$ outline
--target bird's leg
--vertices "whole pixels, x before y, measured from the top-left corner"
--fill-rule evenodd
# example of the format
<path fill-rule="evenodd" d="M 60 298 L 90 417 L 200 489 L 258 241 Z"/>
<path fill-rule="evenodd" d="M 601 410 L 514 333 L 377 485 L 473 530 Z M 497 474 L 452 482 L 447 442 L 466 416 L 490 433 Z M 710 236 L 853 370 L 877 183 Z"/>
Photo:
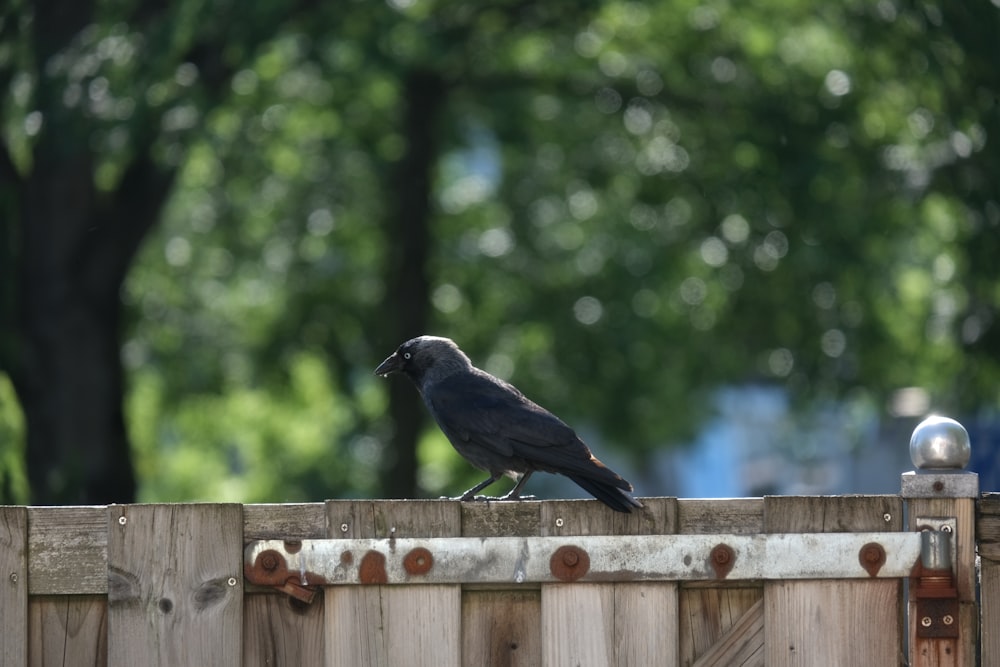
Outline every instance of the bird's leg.
<path fill-rule="evenodd" d="M 466 501 L 475 499 L 475 494 L 498 480 L 503 475 L 499 473 L 498 474 L 494 474 L 486 480 L 476 485 L 457 497 L 451 500 L 457 500 Z"/>
<path fill-rule="evenodd" d="M 522 498 L 520 492 L 534 471 L 525 471 L 512 490 L 500 498 L 500 500 L 516 500 Z"/>

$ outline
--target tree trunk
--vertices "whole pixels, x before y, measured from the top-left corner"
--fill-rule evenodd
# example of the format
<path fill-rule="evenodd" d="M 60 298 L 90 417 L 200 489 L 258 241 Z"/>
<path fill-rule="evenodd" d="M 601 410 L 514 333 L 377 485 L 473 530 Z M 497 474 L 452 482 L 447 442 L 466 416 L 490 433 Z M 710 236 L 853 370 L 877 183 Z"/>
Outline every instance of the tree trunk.
<path fill-rule="evenodd" d="M 447 92 L 444 81 L 435 73 L 415 71 L 407 74 L 404 80 L 405 117 L 402 121 L 408 148 L 391 176 L 393 198 L 386 242 L 388 262 L 387 269 L 387 288 L 393 336 L 392 346 L 409 338 L 426 333 L 429 303 L 429 280 L 427 274 L 431 231 L 430 226 L 433 177 L 440 150 L 438 130 Z M 389 410 L 395 429 L 392 446 L 383 464 L 382 483 L 383 493 L 388 497 L 416 497 L 416 451 L 418 439 L 425 420 L 425 412 L 418 395 L 407 382 L 390 382 Z"/>

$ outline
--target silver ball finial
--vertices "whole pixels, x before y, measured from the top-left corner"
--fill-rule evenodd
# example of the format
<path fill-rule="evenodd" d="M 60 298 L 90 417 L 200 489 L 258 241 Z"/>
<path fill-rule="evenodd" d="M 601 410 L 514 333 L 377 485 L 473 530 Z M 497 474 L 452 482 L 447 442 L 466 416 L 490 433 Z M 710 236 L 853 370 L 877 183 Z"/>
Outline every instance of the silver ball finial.
<path fill-rule="evenodd" d="M 959 422 L 946 417 L 930 416 L 915 427 L 910 440 L 910 455 L 913 463 L 917 469 L 943 469 L 962 470 L 969 463 L 971 452 L 969 436 L 965 428 Z"/>

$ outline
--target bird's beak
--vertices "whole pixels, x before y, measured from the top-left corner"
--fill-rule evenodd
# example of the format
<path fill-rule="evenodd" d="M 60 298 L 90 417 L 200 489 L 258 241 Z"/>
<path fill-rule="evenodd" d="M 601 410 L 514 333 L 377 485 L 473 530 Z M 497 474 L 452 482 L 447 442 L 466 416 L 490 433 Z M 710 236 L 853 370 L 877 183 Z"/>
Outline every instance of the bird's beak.
<path fill-rule="evenodd" d="M 401 364 L 399 354 L 394 353 L 387 358 L 375 369 L 374 374 L 380 376 L 386 376 L 393 372 L 400 370 Z"/>

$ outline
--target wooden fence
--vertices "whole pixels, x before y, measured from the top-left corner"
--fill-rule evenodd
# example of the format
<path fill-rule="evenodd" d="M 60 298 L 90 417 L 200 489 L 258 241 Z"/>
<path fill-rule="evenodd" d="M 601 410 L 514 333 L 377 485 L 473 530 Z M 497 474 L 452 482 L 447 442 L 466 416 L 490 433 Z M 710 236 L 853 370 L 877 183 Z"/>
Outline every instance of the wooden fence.
<path fill-rule="evenodd" d="M 905 498 L 896 496 L 777 497 L 703 500 L 648 498 L 644 512 L 618 515 L 594 501 L 495 502 L 411 501 L 344 501 L 281 505 L 193 504 L 0 508 L 0 665 L 342 665 L 346 666 L 627 665 L 803 665 L 977 665 L 1000 665 L 1000 493 L 978 498 Z M 786 535 L 818 554 L 825 548 L 822 533 L 903 533 L 916 530 L 919 517 L 946 519 L 953 534 L 957 637 L 919 638 L 914 592 L 922 586 L 911 578 L 908 601 L 903 584 L 910 575 L 805 579 L 737 579 L 729 557 L 746 567 L 750 544 L 771 545 L 768 560 L 783 560 L 767 536 Z M 716 536 L 737 546 L 708 558 L 716 573 L 670 580 L 649 571 L 600 571 L 617 556 L 592 554 L 592 570 L 571 559 L 580 577 L 523 577 L 523 583 L 468 580 L 444 584 L 474 567 L 445 571 L 447 558 L 436 558 L 438 579 L 413 584 L 430 566 L 431 553 L 468 540 L 439 540 L 457 537 L 483 538 L 484 553 L 496 537 L 532 538 L 535 545 L 583 536 L 612 536 L 592 543 L 621 549 L 619 561 L 628 563 L 638 545 L 662 536 Z M 315 588 L 293 577 L 285 592 L 248 582 L 254 563 L 244 563 L 244 548 L 261 540 L 283 540 L 292 553 L 311 540 L 347 540 L 355 546 L 367 537 L 385 545 L 391 561 L 396 545 L 418 538 L 432 545 L 408 584 L 376 568 L 366 574 L 349 550 L 328 571 L 343 574 L 344 580 Z M 843 567 L 880 565 L 870 545 Z M 976 534 L 981 565 L 980 603 L 977 607 Z M 299 600 L 318 590 L 311 602 Z"/>

